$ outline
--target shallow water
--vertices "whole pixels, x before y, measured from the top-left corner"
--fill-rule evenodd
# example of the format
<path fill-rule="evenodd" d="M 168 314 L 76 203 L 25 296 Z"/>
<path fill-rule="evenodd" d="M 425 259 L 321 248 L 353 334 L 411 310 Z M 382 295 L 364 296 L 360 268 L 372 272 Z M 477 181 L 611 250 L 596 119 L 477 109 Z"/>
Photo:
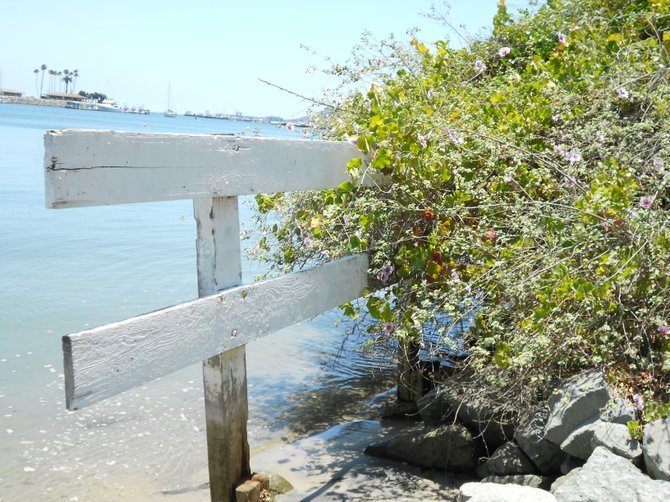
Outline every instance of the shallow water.
<path fill-rule="evenodd" d="M 271 126 L 181 117 L 145 116 L 0 104 L 0 501 L 39 500 L 208 500 L 207 491 L 201 488 L 207 477 L 201 369 L 197 364 L 78 412 L 65 412 L 60 336 L 196 298 L 197 294 L 195 262 L 195 228 L 190 201 L 47 211 L 44 207 L 42 135 L 46 129 L 85 128 L 164 132 L 257 134 L 289 137 L 291 133 Z M 293 326 L 250 344 L 247 351 L 250 411 L 249 438 L 253 452 L 277 441 L 324 429 L 339 419 L 360 416 L 364 400 L 389 386 L 390 364 L 382 358 L 372 359 L 357 352 L 360 340 L 343 338 L 343 329 L 335 326 L 336 316 L 328 313 L 308 323 Z M 245 259 L 243 277 L 247 283 L 260 268 Z M 243 204 L 243 229 L 251 211 Z"/>

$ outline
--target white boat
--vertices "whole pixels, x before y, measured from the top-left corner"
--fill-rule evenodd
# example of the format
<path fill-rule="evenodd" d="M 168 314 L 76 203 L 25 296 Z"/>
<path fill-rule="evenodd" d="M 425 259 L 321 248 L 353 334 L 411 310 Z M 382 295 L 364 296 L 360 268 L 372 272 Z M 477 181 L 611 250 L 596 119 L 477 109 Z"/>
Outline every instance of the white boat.
<path fill-rule="evenodd" d="M 167 108 L 163 115 L 166 117 L 176 117 L 177 113 L 171 109 L 170 101 L 171 99 L 170 83 L 168 86 Z"/>
<path fill-rule="evenodd" d="M 101 111 L 117 112 L 121 112 L 123 111 L 114 100 L 110 99 L 106 99 L 99 103 L 98 104 L 98 110 Z"/>

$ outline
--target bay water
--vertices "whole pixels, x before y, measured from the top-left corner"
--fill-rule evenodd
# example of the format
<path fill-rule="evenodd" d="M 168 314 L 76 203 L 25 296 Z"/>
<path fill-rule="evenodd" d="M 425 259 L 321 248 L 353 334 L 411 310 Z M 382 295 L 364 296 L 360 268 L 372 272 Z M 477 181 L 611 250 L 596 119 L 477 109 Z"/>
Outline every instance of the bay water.
<path fill-rule="evenodd" d="M 201 366 L 197 364 L 78 412 L 65 412 L 61 336 L 197 298 L 195 231 L 191 200 L 49 211 L 44 206 L 43 137 L 46 130 L 70 128 L 177 133 L 258 135 L 299 139 L 301 134 L 268 124 L 188 117 L 165 118 L 161 114 L 139 115 L 8 104 L 0 104 L 0 501 L 51 500 L 197 501 L 209 499 Z M 247 357 L 250 408 L 249 435 L 252 453 L 275 443 L 322 430 L 342 419 L 362 414 L 368 400 L 390 385 L 391 363 L 382 357 L 370 358 L 359 351 L 360 339 L 345 336 L 334 313 L 327 313 L 311 321 L 287 328 L 248 345 Z M 261 269 L 257 263 L 243 259 L 243 281 L 249 283 Z M 241 229 L 249 229 L 253 209 L 251 200 L 242 201 Z"/>

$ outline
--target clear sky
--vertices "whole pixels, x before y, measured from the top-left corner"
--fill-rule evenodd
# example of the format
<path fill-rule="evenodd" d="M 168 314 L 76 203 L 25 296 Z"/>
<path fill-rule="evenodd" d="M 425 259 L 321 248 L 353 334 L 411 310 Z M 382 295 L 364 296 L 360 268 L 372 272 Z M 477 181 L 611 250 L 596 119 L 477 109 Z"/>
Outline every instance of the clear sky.
<path fill-rule="evenodd" d="M 17 89 L 31 96 L 37 95 L 35 69 L 46 63 L 48 69 L 79 71 L 75 91 L 102 92 L 129 106 L 144 106 L 161 113 L 167 106 L 169 86 L 172 106 L 176 111 L 243 113 L 249 115 L 278 115 L 288 118 L 303 116 L 307 106 L 305 102 L 260 82 L 261 78 L 304 95 L 319 97 L 327 83 L 318 72 L 305 71 L 311 66 L 324 67 L 322 59 L 301 48 L 302 43 L 335 61 L 345 61 L 366 29 L 381 39 L 392 33 L 399 38 L 407 38 L 406 29 L 420 27 L 418 38 L 428 42 L 446 37 L 456 43 L 457 37 L 444 26 L 421 15 L 435 5 L 445 12 L 453 25 L 465 25 L 469 34 L 490 26 L 498 0 L 450 0 L 451 8 L 447 13 L 441 0 L 294 0 L 286 2 L 274 0 L 116 0 L 112 2 L 27 0 L 3 1 L 0 10 L 0 87 Z M 508 0 L 508 6 L 525 6 L 528 0 Z M 43 92 L 49 88 L 49 76 L 45 73 Z"/>

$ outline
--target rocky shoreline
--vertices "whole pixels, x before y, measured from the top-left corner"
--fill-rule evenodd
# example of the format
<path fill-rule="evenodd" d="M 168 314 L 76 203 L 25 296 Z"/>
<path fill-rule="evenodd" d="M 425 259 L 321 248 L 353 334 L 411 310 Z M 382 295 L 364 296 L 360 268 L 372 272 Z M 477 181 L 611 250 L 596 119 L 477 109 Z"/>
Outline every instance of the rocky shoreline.
<path fill-rule="evenodd" d="M 14 104 L 29 105 L 44 106 L 53 107 L 66 107 L 66 101 L 62 100 L 44 99 L 32 97 L 0 96 L 0 103 Z"/>
<path fill-rule="evenodd" d="M 553 392 L 548 401 L 519 419 L 509 414 L 509 408 L 489 398 L 464 402 L 462 391 L 463 378 L 453 378 L 418 401 L 413 409 L 395 409 L 386 416 L 420 417 L 424 426 L 385 441 L 368 446 L 365 451 L 369 455 L 407 463 L 428 470 L 438 469 L 477 478 L 482 481 L 463 483 L 455 500 L 452 494 L 443 499 L 474 502 L 539 501 L 577 502 L 624 501 L 658 502 L 670 500 L 670 418 L 664 418 L 646 425 L 643 442 L 630 437 L 626 423 L 636 418 L 635 406 L 610 392 L 602 372 L 590 371 L 566 380 Z"/>

